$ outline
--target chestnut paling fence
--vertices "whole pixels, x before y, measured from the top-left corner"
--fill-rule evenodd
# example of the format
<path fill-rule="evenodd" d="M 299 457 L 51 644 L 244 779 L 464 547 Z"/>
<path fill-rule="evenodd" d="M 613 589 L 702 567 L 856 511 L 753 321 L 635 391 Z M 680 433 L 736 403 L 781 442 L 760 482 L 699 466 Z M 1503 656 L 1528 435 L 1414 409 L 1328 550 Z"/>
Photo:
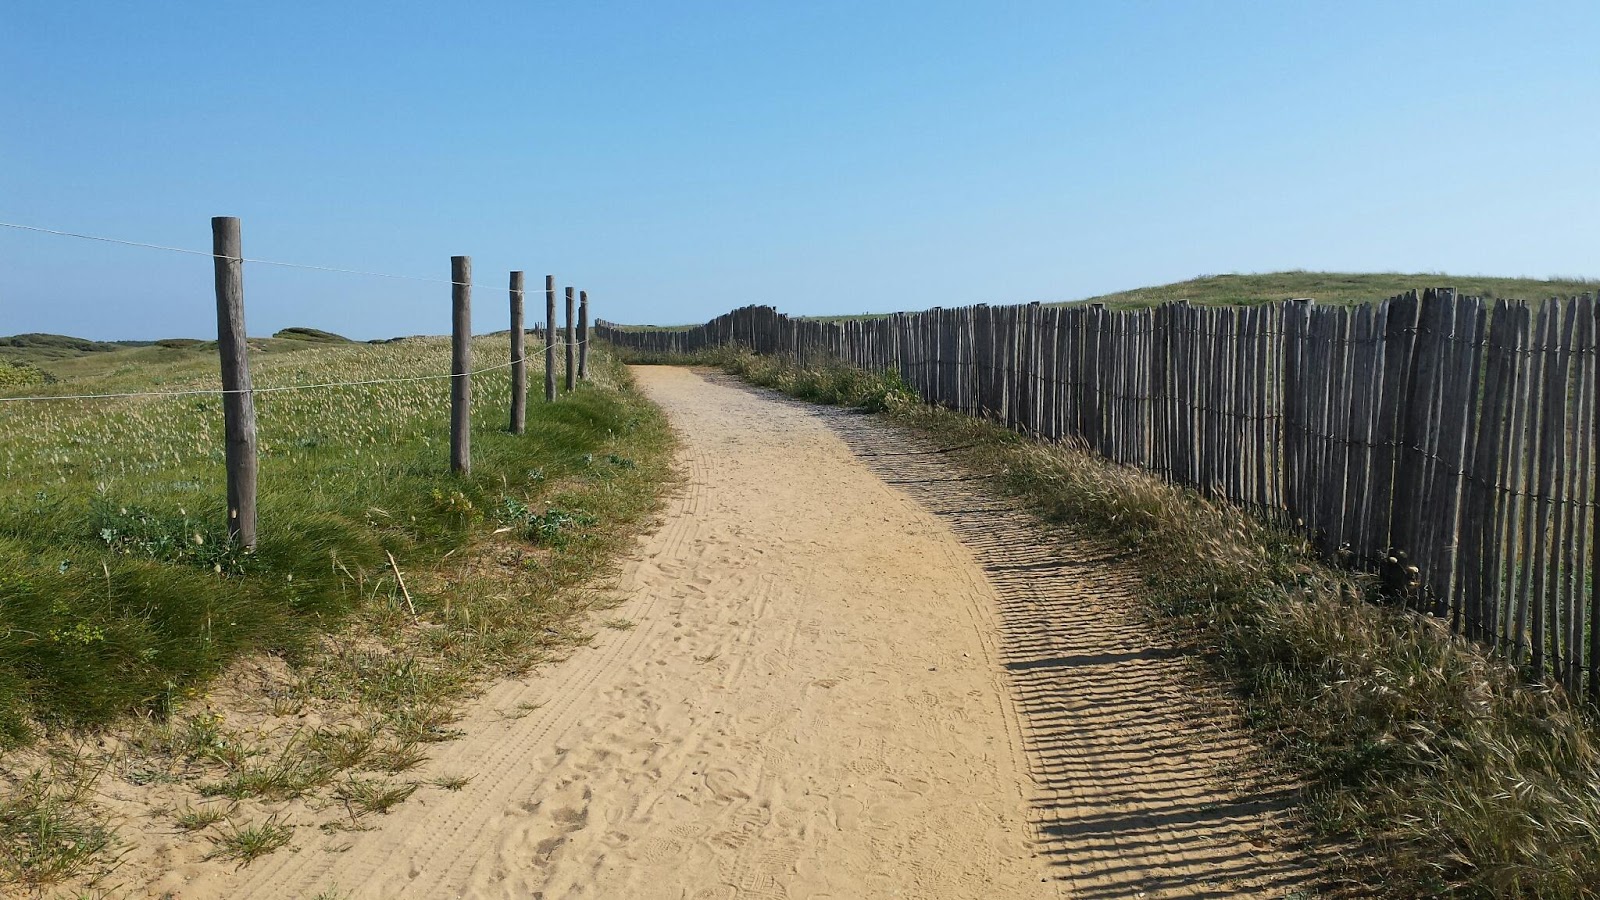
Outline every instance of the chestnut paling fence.
<path fill-rule="evenodd" d="M 1246 307 L 1198 307 L 1182 302 L 1124 312 L 1095 305 L 963 307 L 828 323 L 791 318 L 769 307 L 745 307 L 689 329 L 641 330 L 597 322 L 596 337 L 634 351 L 674 354 L 738 345 L 812 366 L 840 363 L 899 374 L 925 401 L 1005 424 L 1045 440 L 1078 442 L 1110 459 L 1145 469 L 1301 528 L 1330 558 L 1377 572 L 1390 590 L 1470 636 L 1489 642 L 1539 678 L 1555 678 L 1573 692 L 1600 698 L 1600 604 L 1593 578 L 1600 524 L 1596 517 L 1596 303 L 1591 295 L 1533 303 L 1465 297 L 1440 288 L 1359 306 L 1324 306 L 1301 300 Z"/>

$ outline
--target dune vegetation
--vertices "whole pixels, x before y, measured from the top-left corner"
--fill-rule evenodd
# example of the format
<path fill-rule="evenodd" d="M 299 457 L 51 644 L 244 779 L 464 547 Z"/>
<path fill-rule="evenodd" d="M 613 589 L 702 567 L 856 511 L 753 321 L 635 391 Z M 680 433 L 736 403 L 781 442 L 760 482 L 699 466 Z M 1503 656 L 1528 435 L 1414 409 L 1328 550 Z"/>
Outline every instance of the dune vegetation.
<path fill-rule="evenodd" d="M 277 846 L 275 807 L 257 807 L 255 818 L 203 821 L 207 798 L 265 803 L 338 793 L 348 809 L 381 811 L 417 789 L 404 775 L 426 758 L 427 744 L 452 737 L 453 710 L 487 676 L 524 670 L 586 641 L 583 614 L 604 599 L 588 590 L 653 513 L 668 475 L 671 436 L 660 413 L 635 392 L 625 369 L 601 353 L 592 358 L 594 377 L 552 403 L 530 402 L 525 435 L 508 434 L 509 374 L 503 367 L 474 378 L 472 476 L 458 478 L 449 471 L 449 380 L 449 339 L 429 337 L 371 346 L 307 333 L 264 341 L 252 362 L 256 388 L 391 379 L 420 380 L 257 394 L 260 441 L 260 545 L 247 553 L 227 537 L 219 398 L 191 395 L 0 403 L 0 790 L 7 830 L 0 881 L 38 886 L 78 875 L 109 857 L 118 840 L 95 813 L 93 782 L 178 785 L 190 799 L 170 813 L 242 859 Z M 152 345 L 87 353 L 44 363 L 58 381 L 0 387 L 0 396 L 202 390 L 218 385 L 216 357 L 202 346 Z M 265 686 L 220 702 L 211 693 L 242 665 L 277 673 Z M 479 369 L 505 358 L 504 339 L 476 341 Z M 83 737 L 111 734 L 110 751 L 83 752 Z M 529 383 L 543 382 L 536 360 Z"/>

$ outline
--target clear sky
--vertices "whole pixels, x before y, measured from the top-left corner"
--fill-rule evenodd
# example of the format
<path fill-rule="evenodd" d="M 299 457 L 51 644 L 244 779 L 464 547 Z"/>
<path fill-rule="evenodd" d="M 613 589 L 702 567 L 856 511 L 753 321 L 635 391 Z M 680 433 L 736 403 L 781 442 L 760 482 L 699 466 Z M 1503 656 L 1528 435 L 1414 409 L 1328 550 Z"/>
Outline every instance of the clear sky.
<path fill-rule="evenodd" d="M 476 328 L 504 329 L 507 270 L 589 289 L 597 316 L 625 322 L 694 322 L 753 301 L 813 314 L 1073 298 L 1213 273 L 1294 268 L 1529 276 L 1600 275 L 1600 2 L 838 2 L 177 3 L 5 0 L 0 34 L 0 220 L 206 249 L 211 215 L 241 216 L 247 256 L 445 278 L 452 253 L 474 256 Z M 208 259 L 0 230 L 0 334 L 35 330 L 128 339 L 215 334 Z M 245 279 L 251 333 L 307 324 L 363 338 L 449 330 L 448 286 L 250 266 Z"/>

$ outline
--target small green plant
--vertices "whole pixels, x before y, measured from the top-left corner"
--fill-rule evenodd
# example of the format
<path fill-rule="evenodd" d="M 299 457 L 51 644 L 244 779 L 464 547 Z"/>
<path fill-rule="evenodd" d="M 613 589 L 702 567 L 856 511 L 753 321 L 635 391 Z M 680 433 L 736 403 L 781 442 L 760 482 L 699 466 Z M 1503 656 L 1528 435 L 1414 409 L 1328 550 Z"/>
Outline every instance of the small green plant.
<path fill-rule="evenodd" d="M 419 745 L 413 742 L 396 742 L 386 744 L 374 749 L 363 764 L 363 768 L 375 771 L 382 771 L 394 774 L 399 774 L 415 768 L 427 760 L 426 754 Z"/>
<path fill-rule="evenodd" d="M 551 507 L 541 514 L 530 515 L 527 520 L 527 535 L 529 539 L 546 546 L 565 547 L 574 531 L 595 524 L 595 517 L 585 512 L 569 510 L 558 507 Z"/>
<path fill-rule="evenodd" d="M 162 515 L 143 508 L 118 505 L 107 499 L 98 497 L 91 500 L 90 510 L 95 533 L 111 552 L 123 555 L 193 566 L 222 574 L 245 575 L 250 556 L 214 523 L 197 521 L 186 515 Z"/>
<path fill-rule="evenodd" d="M 239 868 L 245 866 L 262 856 L 284 847 L 292 840 L 293 826 L 283 823 L 276 814 L 262 822 L 241 826 L 230 822 L 228 828 L 212 837 L 213 850 L 207 855 L 207 859 L 219 859 L 236 862 Z"/>
<path fill-rule="evenodd" d="M 278 757 L 267 765 L 240 767 L 222 781 L 202 786 L 201 793 L 206 796 L 224 796 L 235 800 L 256 797 L 271 800 L 284 800 L 297 798 L 328 784 L 336 773 L 336 767 L 330 764 L 302 740 L 292 739 L 283 748 Z"/>
<path fill-rule="evenodd" d="M 376 734 L 373 728 L 347 727 L 317 729 L 306 741 L 306 751 L 329 769 L 344 770 L 358 767 L 366 760 L 372 749 Z"/>
<path fill-rule="evenodd" d="M 466 785 L 470 783 L 472 779 L 470 776 L 440 776 L 430 780 L 432 784 L 444 790 L 455 792 L 464 789 Z"/>
<path fill-rule="evenodd" d="M 395 784 L 374 780 L 352 778 L 338 785 L 334 794 L 352 810 L 352 815 L 369 812 L 382 814 L 411 796 L 418 787 L 417 783 Z"/>
<path fill-rule="evenodd" d="M 203 830 L 217 823 L 226 820 L 233 807 L 220 804 L 212 804 L 198 807 L 186 806 L 174 813 L 174 822 L 179 829 L 186 832 L 193 832 Z"/>
<path fill-rule="evenodd" d="M 0 794 L 0 888 L 7 884 L 20 885 L 35 891 L 100 868 L 116 839 L 113 831 L 89 804 L 99 770 L 85 765 L 83 758 L 75 755 L 53 760 L 48 767 L 33 771 Z"/>

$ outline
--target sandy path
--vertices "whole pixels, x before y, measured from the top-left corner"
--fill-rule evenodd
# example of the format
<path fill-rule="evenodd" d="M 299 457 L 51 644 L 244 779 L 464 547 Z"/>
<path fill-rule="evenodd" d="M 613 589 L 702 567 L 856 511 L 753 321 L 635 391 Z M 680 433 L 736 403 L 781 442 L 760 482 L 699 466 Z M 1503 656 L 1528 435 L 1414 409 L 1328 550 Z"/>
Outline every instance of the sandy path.
<path fill-rule="evenodd" d="M 1097 581 L 1115 562 L 1066 562 L 1013 548 L 1022 519 L 963 492 L 932 448 L 904 447 L 870 420 L 793 404 L 679 369 L 641 369 L 641 381 L 681 430 L 688 483 L 620 578 L 630 630 L 601 629 L 594 646 L 532 678 L 496 685 L 460 725 L 468 736 L 440 748 L 431 770 L 474 775 L 460 793 L 424 792 L 361 834 L 297 835 L 296 845 L 234 874 L 211 870 L 171 887 L 177 897 L 306 898 L 328 889 L 357 898 L 878 898 L 1225 896 L 1280 893 L 1300 869 L 1250 840 L 1281 800 L 1237 797 L 1220 786 L 1215 765 L 1237 754 L 1237 740 L 1195 723 L 1173 662 L 1119 622 L 1125 580 Z"/>

